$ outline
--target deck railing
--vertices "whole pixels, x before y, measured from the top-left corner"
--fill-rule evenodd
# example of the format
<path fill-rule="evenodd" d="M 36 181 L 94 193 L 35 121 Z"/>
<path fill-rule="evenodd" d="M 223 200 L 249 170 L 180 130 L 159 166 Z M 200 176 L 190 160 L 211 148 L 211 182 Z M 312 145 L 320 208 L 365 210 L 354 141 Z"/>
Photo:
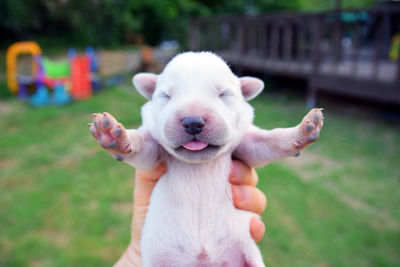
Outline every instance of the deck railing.
<path fill-rule="evenodd" d="M 233 16 L 224 16 L 202 19 L 196 19 L 191 22 L 190 36 L 190 45 L 192 50 L 211 50 L 216 52 L 237 68 L 249 68 L 267 72 L 307 79 L 310 85 L 310 97 L 320 89 L 335 91 L 349 79 L 356 85 L 355 89 L 344 89 L 340 92 L 384 101 L 391 100 L 400 103 L 400 60 L 399 54 L 400 30 L 400 8 L 377 8 L 368 10 L 340 10 L 317 13 L 290 13 L 272 14 L 249 17 Z M 357 88 L 365 84 L 370 86 L 364 90 Z M 329 77 L 327 85 L 324 83 L 325 77 Z M 387 88 L 380 93 L 379 88 Z"/>

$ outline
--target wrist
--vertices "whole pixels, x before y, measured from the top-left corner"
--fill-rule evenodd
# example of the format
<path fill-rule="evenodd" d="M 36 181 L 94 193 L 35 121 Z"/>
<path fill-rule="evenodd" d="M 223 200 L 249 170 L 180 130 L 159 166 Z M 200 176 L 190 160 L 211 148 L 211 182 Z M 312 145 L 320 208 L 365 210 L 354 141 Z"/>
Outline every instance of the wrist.
<path fill-rule="evenodd" d="M 142 266 L 141 259 L 140 248 L 140 244 L 138 244 L 131 242 L 128 247 L 125 251 L 124 253 L 118 261 L 114 266 L 115 267 L 128 267 L 126 266 L 135 267 L 140 267 Z"/>

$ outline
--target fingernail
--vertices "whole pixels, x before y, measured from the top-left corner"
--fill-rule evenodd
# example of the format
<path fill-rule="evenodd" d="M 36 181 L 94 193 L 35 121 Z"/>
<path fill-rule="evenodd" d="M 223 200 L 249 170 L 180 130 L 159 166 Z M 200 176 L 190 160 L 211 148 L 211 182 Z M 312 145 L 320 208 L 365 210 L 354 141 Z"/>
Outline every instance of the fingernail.
<path fill-rule="evenodd" d="M 248 192 L 244 186 L 232 186 L 232 194 L 234 202 L 235 203 L 239 205 L 246 202 L 248 199 Z"/>
<path fill-rule="evenodd" d="M 254 241 L 258 242 L 261 240 L 265 233 L 265 226 L 260 219 L 253 217 L 251 220 L 251 225 L 250 230 L 252 237 L 256 240 Z"/>
<path fill-rule="evenodd" d="M 239 187 L 240 191 L 241 201 L 243 202 L 247 202 L 248 198 L 249 198 L 248 191 L 247 189 L 246 191 L 246 187 L 242 186 Z"/>

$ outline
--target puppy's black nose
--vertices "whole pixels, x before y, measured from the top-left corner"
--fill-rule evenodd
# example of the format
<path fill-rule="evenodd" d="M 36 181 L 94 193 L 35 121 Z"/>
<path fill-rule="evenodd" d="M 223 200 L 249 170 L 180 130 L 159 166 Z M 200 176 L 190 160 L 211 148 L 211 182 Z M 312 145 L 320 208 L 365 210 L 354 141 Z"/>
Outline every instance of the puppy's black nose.
<path fill-rule="evenodd" d="M 205 121 L 200 117 L 184 117 L 182 121 L 182 126 L 184 127 L 186 132 L 191 135 L 195 135 L 200 133 L 204 127 L 205 125 Z"/>

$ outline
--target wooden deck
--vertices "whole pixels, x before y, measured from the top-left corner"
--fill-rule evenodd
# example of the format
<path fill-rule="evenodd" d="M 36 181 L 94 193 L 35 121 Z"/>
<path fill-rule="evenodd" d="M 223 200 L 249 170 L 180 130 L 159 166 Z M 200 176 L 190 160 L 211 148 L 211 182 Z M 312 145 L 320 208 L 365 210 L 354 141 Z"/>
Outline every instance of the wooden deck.
<path fill-rule="evenodd" d="M 385 103 L 400 104 L 400 58 L 394 59 L 389 57 L 393 35 L 400 34 L 400 8 L 381 8 L 370 10 L 357 10 L 335 11 L 320 13 L 306 13 L 274 14 L 252 17 L 241 17 L 229 16 L 195 20 L 191 24 L 191 35 L 190 44 L 192 50 L 210 50 L 215 52 L 225 59 L 228 63 L 238 69 L 249 69 L 276 75 L 299 78 L 306 80 L 309 88 L 308 105 L 315 105 L 318 91 L 325 91 L 368 99 Z"/>

